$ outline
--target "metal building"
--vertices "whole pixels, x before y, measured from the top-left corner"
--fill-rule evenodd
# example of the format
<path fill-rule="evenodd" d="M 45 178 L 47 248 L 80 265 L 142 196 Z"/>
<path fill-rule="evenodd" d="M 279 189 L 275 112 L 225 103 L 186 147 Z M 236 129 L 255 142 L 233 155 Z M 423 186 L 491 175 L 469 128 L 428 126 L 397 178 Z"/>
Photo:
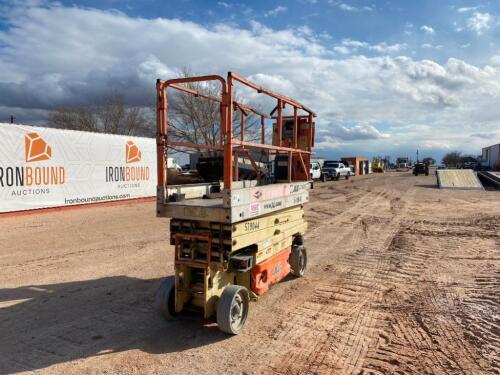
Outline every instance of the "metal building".
<path fill-rule="evenodd" d="M 494 170 L 500 170 L 500 143 L 499 143 L 483 148 L 482 149 L 482 164 L 483 166 L 487 166 Z"/>

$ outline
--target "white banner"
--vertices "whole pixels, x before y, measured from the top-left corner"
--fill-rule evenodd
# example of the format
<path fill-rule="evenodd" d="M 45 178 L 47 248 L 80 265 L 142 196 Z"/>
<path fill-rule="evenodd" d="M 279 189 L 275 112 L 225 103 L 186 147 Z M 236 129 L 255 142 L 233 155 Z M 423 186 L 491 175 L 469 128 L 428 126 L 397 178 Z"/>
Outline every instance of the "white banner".
<path fill-rule="evenodd" d="M 156 196 L 156 143 L 154 139 L 66 130 L 0 123 L 0 212 L 6 212 L 93 203 Z"/>

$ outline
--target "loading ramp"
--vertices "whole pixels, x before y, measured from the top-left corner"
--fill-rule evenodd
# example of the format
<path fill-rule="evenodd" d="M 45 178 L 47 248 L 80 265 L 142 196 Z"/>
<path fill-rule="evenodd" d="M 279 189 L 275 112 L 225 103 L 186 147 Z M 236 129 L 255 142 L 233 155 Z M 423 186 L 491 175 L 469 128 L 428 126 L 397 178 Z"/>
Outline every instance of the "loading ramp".
<path fill-rule="evenodd" d="M 470 169 L 452 169 L 448 170 L 437 170 L 437 183 L 440 189 L 452 189 L 475 190 L 484 190 L 484 189 L 480 181 L 474 171 Z"/>

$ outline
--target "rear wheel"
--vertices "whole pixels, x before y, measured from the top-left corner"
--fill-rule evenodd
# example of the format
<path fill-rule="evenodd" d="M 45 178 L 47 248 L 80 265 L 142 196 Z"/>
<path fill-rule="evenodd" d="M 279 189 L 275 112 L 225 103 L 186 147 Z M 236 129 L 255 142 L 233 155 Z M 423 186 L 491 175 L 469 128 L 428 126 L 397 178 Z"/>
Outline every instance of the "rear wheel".
<path fill-rule="evenodd" d="M 159 310 L 163 316 L 166 320 L 174 320 L 177 316 L 175 309 L 175 277 L 172 276 L 165 279 L 161 284 L 156 294 L 156 304 Z"/>
<path fill-rule="evenodd" d="M 291 274 L 297 277 L 301 277 L 304 276 L 307 265 L 307 255 L 305 247 L 301 244 L 302 245 L 293 245 L 289 260 L 291 268 Z"/>
<path fill-rule="evenodd" d="M 249 308 L 249 294 L 246 288 L 238 285 L 229 285 L 224 290 L 218 302 L 217 313 L 217 322 L 220 330 L 227 333 L 235 335 L 240 333 L 247 319 Z"/>
<path fill-rule="evenodd" d="M 323 182 L 326 182 L 327 180 L 326 174 L 321 174 L 320 180 Z"/>
<path fill-rule="evenodd" d="M 349 174 L 346 174 L 345 179 L 348 180 L 349 178 Z"/>

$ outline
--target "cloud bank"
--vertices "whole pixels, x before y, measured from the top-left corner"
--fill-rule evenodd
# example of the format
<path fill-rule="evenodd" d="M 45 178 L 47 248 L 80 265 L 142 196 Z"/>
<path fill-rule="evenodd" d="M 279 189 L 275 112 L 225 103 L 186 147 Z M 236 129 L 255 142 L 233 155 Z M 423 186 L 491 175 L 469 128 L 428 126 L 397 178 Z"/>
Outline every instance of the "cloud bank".
<path fill-rule="evenodd" d="M 474 134 L 496 134 L 500 139 L 500 67 L 496 65 L 479 67 L 451 57 L 443 64 L 428 60 L 415 60 L 410 57 L 394 55 L 405 51 L 405 45 L 380 43 L 374 45 L 350 39 L 328 44 L 308 28 L 303 27 L 275 30 L 253 20 L 247 28 L 218 24 L 207 26 L 177 19 L 154 19 L 134 18 L 120 12 L 47 4 L 21 8 L 17 7 L 3 9 L 8 27 L 0 33 L 0 118 L 5 119 L 12 113 L 30 119 L 40 118 L 40 114 L 59 105 L 94 103 L 112 90 L 123 92 L 129 104 L 148 106 L 154 104 L 154 86 L 156 78 L 172 78 L 186 65 L 199 74 L 222 74 L 232 71 L 251 77 L 260 83 L 297 99 L 318 112 L 319 152 L 335 152 L 345 145 L 363 150 L 389 150 L 395 147 L 411 149 L 424 145 L 430 149 L 441 150 L 458 148 L 468 152 L 478 153 L 486 140 Z M 379 54 L 371 57 L 359 55 L 366 50 Z M 476 31 L 484 30 L 484 19 L 480 19 Z M 339 54 L 338 47 L 349 49 L 349 54 Z"/>

